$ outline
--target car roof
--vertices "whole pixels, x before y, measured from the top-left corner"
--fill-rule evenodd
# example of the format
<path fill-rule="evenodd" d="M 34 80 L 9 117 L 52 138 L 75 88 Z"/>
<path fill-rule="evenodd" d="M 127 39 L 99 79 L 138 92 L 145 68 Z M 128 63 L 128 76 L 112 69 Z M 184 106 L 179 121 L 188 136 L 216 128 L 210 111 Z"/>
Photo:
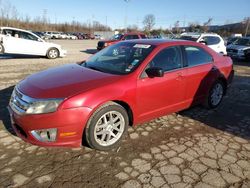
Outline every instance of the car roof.
<path fill-rule="evenodd" d="M 131 32 L 127 33 L 122 34 L 124 35 L 146 35 L 144 33 L 138 32 Z"/>
<path fill-rule="evenodd" d="M 181 36 L 198 36 L 196 37 L 203 36 L 220 36 L 218 34 L 214 33 L 196 33 L 189 32 L 185 33 L 182 33 Z"/>
<path fill-rule="evenodd" d="M 128 40 L 123 42 L 126 42 L 138 44 L 137 43 L 152 45 L 158 46 L 168 44 L 180 44 L 180 45 L 184 43 L 187 44 L 185 43 L 192 44 L 197 44 L 196 42 L 184 40 L 178 39 L 137 39 L 133 40 Z"/>
<path fill-rule="evenodd" d="M 11 27 L 0 27 L 0 29 L 3 29 L 1 30 L 6 29 L 14 30 L 26 32 L 30 32 L 30 31 L 22 29 Z"/>

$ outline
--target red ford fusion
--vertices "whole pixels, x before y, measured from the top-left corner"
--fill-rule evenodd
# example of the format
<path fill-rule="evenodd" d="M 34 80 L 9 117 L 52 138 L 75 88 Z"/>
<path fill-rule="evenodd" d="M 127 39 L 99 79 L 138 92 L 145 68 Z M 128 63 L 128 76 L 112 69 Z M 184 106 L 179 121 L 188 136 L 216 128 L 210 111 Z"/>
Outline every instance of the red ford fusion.
<path fill-rule="evenodd" d="M 107 150 L 117 146 L 126 132 L 128 126 L 138 124 L 160 116 L 182 110 L 197 104 L 203 104 L 210 109 L 218 106 L 233 78 L 233 65 L 230 57 L 220 55 L 204 45 L 190 41 L 166 40 L 132 40 L 118 43 L 102 50 L 80 64 L 72 64 L 46 70 L 27 77 L 15 86 L 8 108 L 10 113 L 13 128 L 22 139 L 35 145 L 48 146 L 63 146 L 78 147 L 86 144 L 93 148 L 101 150 Z"/>

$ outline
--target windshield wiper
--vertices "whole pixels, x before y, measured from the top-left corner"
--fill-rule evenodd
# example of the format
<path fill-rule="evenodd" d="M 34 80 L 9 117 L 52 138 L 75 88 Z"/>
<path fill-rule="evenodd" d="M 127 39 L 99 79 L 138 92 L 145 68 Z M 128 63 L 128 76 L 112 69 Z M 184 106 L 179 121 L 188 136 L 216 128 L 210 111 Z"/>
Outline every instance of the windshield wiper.
<path fill-rule="evenodd" d="M 103 72 L 104 72 L 102 69 L 92 66 L 87 65 L 87 63 L 84 63 L 84 66 L 87 68 L 98 71 Z"/>

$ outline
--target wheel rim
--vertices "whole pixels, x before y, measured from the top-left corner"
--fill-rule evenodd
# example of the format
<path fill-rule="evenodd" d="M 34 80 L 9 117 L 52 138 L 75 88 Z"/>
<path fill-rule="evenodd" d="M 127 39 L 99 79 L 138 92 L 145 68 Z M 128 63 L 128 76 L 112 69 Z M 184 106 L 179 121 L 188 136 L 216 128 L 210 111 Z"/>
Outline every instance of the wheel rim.
<path fill-rule="evenodd" d="M 211 104 L 214 106 L 218 105 L 220 102 L 223 96 L 223 86 L 221 84 L 217 83 L 213 88 L 212 90 L 211 97 Z"/>
<path fill-rule="evenodd" d="M 97 122 L 95 126 L 94 135 L 95 140 L 99 145 L 104 146 L 109 146 L 117 142 L 121 137 L 124 131 L 125 127 L 125 120 L 123 116 L 120 112 L 114 111 L 110 111 L 101 116 Z"/>
<path fill-rule="evenodd" d="M 58 51 L 54 49 L 53 49 L 49 51 L 49 56 L 52 58 L 56 58 L 58 55 Z"/>

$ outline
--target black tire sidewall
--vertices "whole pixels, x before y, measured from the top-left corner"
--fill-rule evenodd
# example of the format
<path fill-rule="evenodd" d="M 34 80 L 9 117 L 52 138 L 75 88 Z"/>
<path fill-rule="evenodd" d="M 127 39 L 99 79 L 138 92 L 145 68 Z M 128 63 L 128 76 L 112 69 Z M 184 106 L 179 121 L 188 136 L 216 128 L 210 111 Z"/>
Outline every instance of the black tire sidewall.
<path fill-rule="evenodd" d="M 213 109 L 219 106 L 223 99 L 223 97 L 225 93 L 225 87 L 222 81 L 218 80 L 212 85 L 212 86 L 210 90 L 209 89 L 209 93 L 207 99 L 207 104 L 208 108 Z M 217 105 L 213 105 L 211 101 L 211 98 L 212 92 L 214 88 L 217 84 L 220 84 L 222 86 L 223 90 L 223 94 L 221 99 Z"/>
<path fill-rule="evenodd" d="M 91 118 L 90 118 L 85 131 L 86 141 L 88 142 L 89 146 L 95 149 L 100 150 L 109 150 L 113 148 L 115 148 L 120 145 L 120 143 L 122 140 L 127 131 L 129 120 L 128 115 L 125 109 L 121 106 L 117 104 L 109 104 L 111 105 L 104 106 L 100 108 L 93 114 Z M 107 113 L 109 111 L 117 111 L 122 114 L 123 117 L 125 122 L 125 126 L 124 131 L 122 135 L 118 141 L 113 144 L 109 146 L 102 146 L 98 144 L 95 140 L 94 135 L 95 127 L 97 122 L 103 114 Z"/>

